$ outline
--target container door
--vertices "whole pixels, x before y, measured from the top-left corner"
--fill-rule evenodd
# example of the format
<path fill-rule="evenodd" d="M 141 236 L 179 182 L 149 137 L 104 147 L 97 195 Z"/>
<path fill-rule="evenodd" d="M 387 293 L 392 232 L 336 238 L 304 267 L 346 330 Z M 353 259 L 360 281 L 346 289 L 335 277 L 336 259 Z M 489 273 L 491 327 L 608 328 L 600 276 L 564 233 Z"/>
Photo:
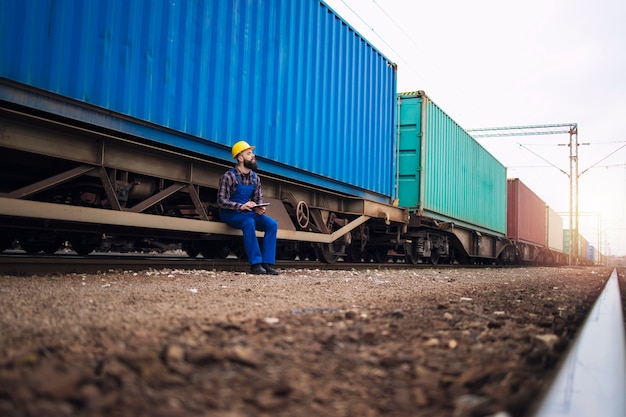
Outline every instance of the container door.
<path fill-rule="evenodd" d="M 422 137 L 421 124 L 422 106 L 423 99 L 414 97 L 401 99 L 399 109 L 399 118 L 400 122 L 399 133 L 400 137 L 398 149 L 398 170 L 399 174 L 398 183 L 398 191 L 399 205 L 414 210 L 419 208 L 421 204 L 420 194 L 421 166 L 421 149 Z"/>

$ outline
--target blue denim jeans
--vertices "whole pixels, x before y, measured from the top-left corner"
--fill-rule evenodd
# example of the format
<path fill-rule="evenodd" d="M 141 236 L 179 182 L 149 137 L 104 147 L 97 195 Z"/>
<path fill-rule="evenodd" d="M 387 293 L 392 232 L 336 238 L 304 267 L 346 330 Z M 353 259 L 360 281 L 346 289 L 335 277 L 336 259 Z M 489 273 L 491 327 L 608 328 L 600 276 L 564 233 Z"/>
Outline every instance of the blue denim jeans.
<path fill-rule="evenodd" d="M 232 227 L 242 230 L 245 250 L 250 264 L 252 265 L 260 263 L 274 264 L 276 255 L 276 239 L 278 224 L 276 220 L 266 215 L 258 215 L 255 211 L 245 212 L 230 210 L 220 210 L 220 219 L 224 222 Z M 262 251 L 259 245 L 258 240 L 256 236 L 256 230 L 265 232 L 262 243 Z"/>

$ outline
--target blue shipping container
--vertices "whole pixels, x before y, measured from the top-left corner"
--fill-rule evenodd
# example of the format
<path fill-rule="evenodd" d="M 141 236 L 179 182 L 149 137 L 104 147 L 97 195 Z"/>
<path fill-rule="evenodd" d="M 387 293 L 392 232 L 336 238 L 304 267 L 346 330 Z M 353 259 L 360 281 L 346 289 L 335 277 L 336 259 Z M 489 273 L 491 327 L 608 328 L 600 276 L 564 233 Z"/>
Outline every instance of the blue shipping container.
<path fill-rule="evenodd" d="M 64 105 L 0 90 L 0 98 L 73 118 L 84 117 L 82 121 L 146 136 L 153 140 L 225 159 L 230 158 L 228 148 L 238 140 L 244 139 L 257 146 L 256 152 L 264 161 L 262 167 L 276 174 L 360 196 L 386 202 L 392 199 L 394 179 L 396 67 L 320 0 L 191 0 L 178 2 L 162 0 L 1 0 L 0 5 L 0 77 L 93 105 L 106 110 L 174 130 L 174 137 L 162 137 L 136 127 L 126 128 L 127 119 L 111 121 L 106 117 L 69 109 Z"/>

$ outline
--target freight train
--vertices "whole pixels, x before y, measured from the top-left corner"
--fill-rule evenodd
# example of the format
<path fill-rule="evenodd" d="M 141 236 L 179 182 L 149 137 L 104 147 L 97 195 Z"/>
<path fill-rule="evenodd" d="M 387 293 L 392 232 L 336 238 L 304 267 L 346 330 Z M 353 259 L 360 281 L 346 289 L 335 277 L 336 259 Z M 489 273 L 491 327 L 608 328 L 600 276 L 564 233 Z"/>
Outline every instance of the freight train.
<path fill-rule="evenodd" d="M 323 2 L 318 0 L 170 2 L 129 2 L 125 0 L 5 0 L 0 5 L 0 251 L 18 243 L 27 253 L 53 253 L 67 242 L 80 255 L 96 250 L 137 251 L 180 247 L 190 255 L 217 258 L 243 256 L 241 233 L 219 222 L 216 206 L 219 177 L 233 165 L 229 147 L 241 139 L 255 145 L 269 215 L 279 220 L 277 256 L 281 259 L 316 259 L 324 262 L 404 260 L 408 263 L 566 263 L 562 248 L 553 244 L 552 213 L 538 202 L 526 218 L 526 197 L 511 198 L 522 191 L 521 182 L 507 182 L 506 169 L 422 91 L 397 94 L 397 66 Z"/>

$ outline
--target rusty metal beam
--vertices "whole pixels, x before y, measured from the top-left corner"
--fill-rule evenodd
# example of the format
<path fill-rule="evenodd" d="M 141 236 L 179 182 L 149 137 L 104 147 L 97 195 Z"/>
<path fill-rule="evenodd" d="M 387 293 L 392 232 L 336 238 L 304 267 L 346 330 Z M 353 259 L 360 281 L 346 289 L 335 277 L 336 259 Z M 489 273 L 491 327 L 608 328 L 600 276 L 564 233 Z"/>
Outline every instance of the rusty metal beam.
<path fill-rule="evenodd" d="M 203 205 L 197 190 L 193 184 L 189 184 L 187 187 L 190 196 L 193 202 L 197 212 L 201 219 L 205 221 L 209 221 L 208 215 Z"/>
<path fill-rule="evenodd" d="M 134 205 L 133 207 L 126 210 L 130 212 L 140 213 L 151 207 L 156 204 L 186 187 L 185 184 L 176 183 L 163 190 L 139 203 Z"/>
<path fill-rule="evenodd" d="M 108 173 L 105 167 L 100 167 L 98 171 L 99 173 L 99 178 L 100 178 L 107 196 L 107 199 L 112 209 L 119 211 L 123 209 L 122 208 L 116 194 L 115 189 L 109 178 Z"/>
<path fill-rule="evenodd" d="M 25 198 L 36 194 L 43 191 L 81 176 L 95 169 L 91 166 L 82 165 L 75 168 L 29 185 L 3 195 L 10 198 Z"/>
<path fill-rule="evenodd" d="M 174 217 L 94 208 L 7 198 L 0 196 L 0 216 L 7 216 L 44 219 L 95 224 L 105 224 L 119 226 L 147 228 L 158 230 L 171 230 L 187 232 L 241 236 L 241 231 L 233 228 L 221 222 L 179 218 Z M 363 215 L 331 234 L 325 234 L 279 229 L 277 239 L 303 241 L 318 243 L 331 243 L 366 222 L 371 217 Z M 263 232 L 256 232 L 259 237 L 263 236 Z"/>

